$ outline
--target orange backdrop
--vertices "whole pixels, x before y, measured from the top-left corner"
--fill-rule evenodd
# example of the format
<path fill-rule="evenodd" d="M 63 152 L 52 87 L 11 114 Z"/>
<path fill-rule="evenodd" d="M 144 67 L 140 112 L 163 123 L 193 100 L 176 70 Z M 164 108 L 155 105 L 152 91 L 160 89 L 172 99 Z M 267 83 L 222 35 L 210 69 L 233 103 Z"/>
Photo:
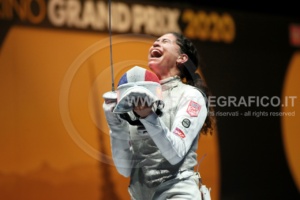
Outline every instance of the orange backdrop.
<path fill-rule="evenodd" d="M 0 89 L 1 93 L 0 106 L 0 193 L 1 199 L 29 200 L 66 199 L 78 200 L 86 199 L 90 200 L 103 199 L 129 199 L 127 192 L 128 180 L 117 173 L 111 159 L 108 130 L 102 109 L 102 93 L 111 90 L 109 39 L 107 34 L 66 31 L 14 26 L 10 30 L 5 39 L 0 54 Z M 113 35 L 113 57 L 116 83 L 124 72 L 132 66 L 137 65 L 147 68 L 147 52 L 154 39 L 150 37 L 146 38 L 135 35 Z M 219 150 L 216 131 L 213 136 L 202 136 L 199 143 L 199 160 L 203 155 L 207 155 L 200 165 L 200 171 L 205 184 L 212 189 L 212 196 L 214 200 L 219 200 L 220 176 Z"/>

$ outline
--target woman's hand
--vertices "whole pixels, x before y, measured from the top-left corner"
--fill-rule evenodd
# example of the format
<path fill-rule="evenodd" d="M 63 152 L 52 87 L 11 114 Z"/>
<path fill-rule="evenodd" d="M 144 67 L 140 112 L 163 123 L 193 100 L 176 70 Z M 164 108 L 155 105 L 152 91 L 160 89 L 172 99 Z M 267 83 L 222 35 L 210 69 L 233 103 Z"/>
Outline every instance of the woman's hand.
<path fill-rule="evenodd" d="M 152 111 L 152 106 L 144 105 L 139 105 L 133 108 L 134 112 L 136 112 L 141 118 L 145 118 L 154 111 Z"/>

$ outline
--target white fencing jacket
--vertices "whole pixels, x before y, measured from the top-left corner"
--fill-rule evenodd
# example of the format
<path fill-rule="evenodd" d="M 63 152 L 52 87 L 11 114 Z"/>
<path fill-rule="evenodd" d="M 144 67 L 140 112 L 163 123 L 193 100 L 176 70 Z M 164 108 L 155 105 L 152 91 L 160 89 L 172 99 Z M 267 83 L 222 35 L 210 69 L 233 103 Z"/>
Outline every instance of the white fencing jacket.
<path fill-rule="evenodd" d="M 114 105 L 110 104 L 108 105 L 104 103 L 103 106 L 110 131 L 112 154 L 114 162 L 119 173 L 126 177 L 132 175 L 134 170 L 140 170 L 141 174 L 140 181 L 144 183 L 149 187 L 154 187 L 167 180 L 177 175 L 178 172 L 189 169 L 192 170 L 197 163 L 196 153 L 198 141 L 199 133 L 205 121 L 208 112 L 206 106 L 206 102 L 201 92 L 197 88 L 182 83 L 179 77 L 172 77 L 161 81 L 163 93 L 163 100 L 165 105 L 163 109 L 163 114 L 160 118 L 154 113 L 140 120 L 143 126 L 132 126 L 126 121 L 122 119 L 115 114 L 111 112 Z"/>

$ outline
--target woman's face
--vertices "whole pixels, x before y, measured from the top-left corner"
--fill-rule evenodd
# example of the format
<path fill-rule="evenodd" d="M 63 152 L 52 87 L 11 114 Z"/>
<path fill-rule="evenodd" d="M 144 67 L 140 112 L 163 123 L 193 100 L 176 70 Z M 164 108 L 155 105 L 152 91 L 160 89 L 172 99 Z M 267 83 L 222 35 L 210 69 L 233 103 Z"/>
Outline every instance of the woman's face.
<path fill-rule="evenodd" d="M 161 79 L 172 76 L 177 75 L 172 73 L 177 70 L 176 62 L 180 54 L 179 46 L 176 43 L 176 38 L 173 34 L 169 33 L 162 36 L 157 39 L 150 48 L 149 50 L 148 57 L 148 65 L 151 70 L 158 75 L 159 78 Z"/>

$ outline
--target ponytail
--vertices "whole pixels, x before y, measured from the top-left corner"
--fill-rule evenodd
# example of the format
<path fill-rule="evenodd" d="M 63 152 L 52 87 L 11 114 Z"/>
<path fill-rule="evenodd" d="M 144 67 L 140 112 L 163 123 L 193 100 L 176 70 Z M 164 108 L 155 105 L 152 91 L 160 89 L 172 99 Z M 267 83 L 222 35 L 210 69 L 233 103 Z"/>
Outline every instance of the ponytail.
<path fill-rule="evenodd" d="M 182 64 L 178 64 L 177 66 L 180 72 L 180 76 L 183 81 L 184 82 L 199 89 L 205 98 L 208 112 L 208 115 L 203 126 L 200 132 L 206 135 L 208 132 L 212 135 L 213 126 L 213 122 L 216 120 L 209 114 L 213 112 L 213 108 L 209 105 L 208 100 L 211 95 L 207 85 L 203 79 L 197 72 L 200 68 L 199 62 L 200 58 L 197 50 L 193 43 L 181 34 L 174 32 L 170 33 L 172 34 L 177 38 L 176 42 L 178 46 L 179 45 L 181 53 L 187 54 L 188 58 L 187 62 L 186 62 Z"/>

